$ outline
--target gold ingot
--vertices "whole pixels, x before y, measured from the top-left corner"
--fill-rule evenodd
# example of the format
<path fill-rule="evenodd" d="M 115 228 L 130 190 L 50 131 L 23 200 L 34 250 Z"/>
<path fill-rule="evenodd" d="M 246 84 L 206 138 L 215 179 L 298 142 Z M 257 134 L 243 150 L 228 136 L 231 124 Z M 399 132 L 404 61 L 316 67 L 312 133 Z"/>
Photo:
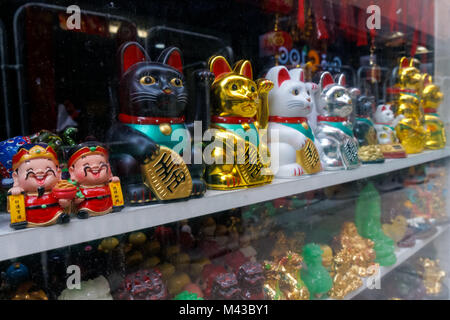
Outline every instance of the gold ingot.
<path fill-rule="evenodd" d="M 153 159 L 149 159 L 147 163 L 141 166 L 143 176 L 146 184 L 154 193 L 159 200 L 169 200 L 190 197 L 192 190 L 192 179 L 189 171 L 181 156 L 172 150 L 161 145 L 159 152 Z"/>
<path fill-rule="evenodd" d="M 296 162 L 301 165 L 305 173 L 309 174 L 313 174 L 321 171 L 322 168 L 318 151 L 313 142 L 308 138 L 306 142 L 302 149 L 296 151 Z"/>
<path fill-rule="evenodd" d="M 163 123 L 159 125 L 160 132 L 167 136 L 171 134 L 172 132 L 172 128 L 170 124 L 166 123 Z"/>

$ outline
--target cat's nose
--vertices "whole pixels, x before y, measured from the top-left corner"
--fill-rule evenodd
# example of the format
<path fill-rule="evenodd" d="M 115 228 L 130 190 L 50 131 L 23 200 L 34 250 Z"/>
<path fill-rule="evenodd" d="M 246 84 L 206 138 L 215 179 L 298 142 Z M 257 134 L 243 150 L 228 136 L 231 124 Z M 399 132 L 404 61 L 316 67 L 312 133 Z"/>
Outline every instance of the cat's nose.
<path fill-rule="evenodd" d="M 162 90 L 164 91 L 163 92 L 166 94 L 171 94 L 172 92 L 172 90 L 167 88 Z"/>
<path fill-rule="evenodd" d="M 311 102 L 311 98 L 309 98 L 305 99 L 309 102 Z"/>

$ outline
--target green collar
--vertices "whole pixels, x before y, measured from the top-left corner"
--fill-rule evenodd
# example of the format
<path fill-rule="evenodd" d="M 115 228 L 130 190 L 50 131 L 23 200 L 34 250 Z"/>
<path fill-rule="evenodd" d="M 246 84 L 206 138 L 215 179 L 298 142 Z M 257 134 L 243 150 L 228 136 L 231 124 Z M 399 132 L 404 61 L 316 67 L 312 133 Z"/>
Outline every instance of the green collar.
<path fill-rule="evenodd" d="M 351 124 L 347 125 L 345 125 L 341 122 L 319 121 L 321 122 L 319 123 L 324 123 L 328 125 L 336 128 L 342 131 L 346 134 L 351 137 L 354 137 L 353 132 L 353 130 Z"/>

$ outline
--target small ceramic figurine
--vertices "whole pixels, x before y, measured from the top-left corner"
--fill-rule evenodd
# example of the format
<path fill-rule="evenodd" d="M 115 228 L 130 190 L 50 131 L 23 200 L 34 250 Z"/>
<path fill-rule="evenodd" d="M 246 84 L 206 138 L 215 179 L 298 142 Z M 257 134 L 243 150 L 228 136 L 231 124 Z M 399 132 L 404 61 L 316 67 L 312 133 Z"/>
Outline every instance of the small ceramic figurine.
<path fill-rule="evenodd" d="M 110 287 L 108 282 L 104 276 L 100 276 L 96 278 L 86 281 L 82 281 L 80 284 L 80 289 L 66 289 L 62 291 L 57 300 L 111 300 L 113 299 L 110 293 Z"/>
<path fill-rule="evenodd" d="M 71 184 L 66 181 L 61 180 L 61 172 L 56 154 L 52 148 L 45 144 L 27 144 L 22 146 L 14 156 L 12 160 L 12 164 L 14 185 L 9 191 L 9 195 L 8 210 L 11 214 L 11 226 L 16 229 L 27 227 L 33 227 L 46 226 L 58 223 L 66 223 L 70 221 L 69 214 L 63 210 L 69 207 L 77 189 Z"/>
<path fill-rule="evenodd" d="M 272 181 L 273 176 L 269 168 L 269 162 L 266 142 L 260 134 L 262 129 L 267 129 L 268 121 L 268 94 L 274 85 L 271 81 L 263 79 L 253 82 L 253 73 L 250 61 L 242 60 L 236 63 L 233 70 L 223 56 L 214 56 L 209 61 L 210 71 L 214 73 L 216 78 L 211 87 L 211 129 L 214 129 L 213 142 L 205 148 L 204 157 L 210 158 L 207 167 L 205 175 L 208 187 L 212 189 L 225 190 L 253 187 L 269 183 Z"/>
<path fill-rule="evenodd" d="M 431 75 L 426 74 L 424 77 L 424 87 L 421 98 L 422 100 L 422 106 L 424 110 L 425 116 L 425 123 L 427 132 L 426 149 L 440 149 L 445 147 L 446 143 L 446 134 L 444 124 L 437 111 L 444 97 L 444 96 L 440 89 L 437 85 L 433 83 Z"/>
<path fill-rule="evenodd" d="M 373 241 L 376 254 L 375 262 L 379 263 L 382 266 L 388 266 L 393 265 L 396 261 L 396 256 L 394 251 L 395 247 L 394 241 L 383 233 L 381 222 L 381 213 L 380 196 L 373 183 L 368 183 L 361 192 L 357 200 L 355 215 L 355 224 L 360 235 Z"/>
<path fill-rule="evenodd" d="M 307 174 L 312 174 L 321 171 L 321 166 L 319 152 L 314 144 L 315 140 L 314 134 L 311 127 L 309 126 L 307 117 L 311 112 L 313 107 L 312 95 L 318 90 L 318 86 L 311 88 L 303 82 L 304 80 L 303 70 L 299 68 L 288 71 L 286 67 L 282 66 L 277 66 L 270 69 L 265 77 L 274 83 L 274 87 L 269 93 L 269 111 L 270 115 L 269 119 L 268 134 L 269 148 L 271 156 L 271 164 L 276 177 L 286 178 L 290 178 Z"/>
<path fill-rule="evenodd" d="M 93 216 L 103 215 L 111 212 L 120 210 L 123 206 L 123 197 L 120 186 L 120 180 L 117 176 L 113 176 L 109 162 L 109 154 L 106 148 L 97 142 L 89 141 L 78 145 L 70 150 L 68 164 L 70 175 L 72 182 L 77 184 L 79 191 L 75 200 L 77 217 L 83 219 Z"/>
<path fill-rule="evenodd" d="M 399 81 L 397 84 L 398 95 L 395 102 L 397 106 L 396 115 L 404 115 L 395 128 L 398 137 L 405 150 L 409 154 L 422 152 L 425 147 L 426 139 L 426 134 L 424 116 L 419 95 L 421 93 L 423 85 L 423 80 L 419 70 L 414 65 L 414 61 L 403 57 L 400 61 L 399 71 L 398 75 Z"/>
<path fill-rule="evenodd" d="M 237 275 L 239 284 L 241 291 L 241 298 L 244 300 L 264 300 L 264 293 L 263 289 L 264 281 L 263 269 L 261 264 L 254 262 L 248 262 L 240 266 L 239 270 Z"/>
<path fill-rule="evenodd" d="M 322 256 L 323 252 L 317 244 L 310 243 L 304 246 L 302 254 L 306 265 L 306 269 L 301 269 L 301 277 L 309 291 L 310 295 L 312 299 L 317 298 L 322 298 L 332 287 L 333 281 L 328 272 L 322 264 Z"/>
<path fill-rule="evenodd" d="M 213 282 L 210 299 L 215 300 L 241 300 L 241 289 L 239 288 L 239 284 L 235 274 L 233 273 L 223 273 L 216 276 Z"/>
<path fill-rule="evenodd" d="M 179 49 L 172 47 L 166 48 L 155 62 L 151 61 L 145 50 L 137 42 L 128 42 L 123 44 L 119 50 L 121 62 L 121 77 L 119 85 L 120 107 L 119 121 L 112 126 L 108 133 L 107 137 L 112 155 L 111 161 L 116 173 L 121 177 L 128 202 L 137 205 L 184 198 L 202 196 L 207 189 L 202 177 L 204 168 L 201 158 L 195 155 L 202 149 L 192 144 L 194 120 L 202 121 L 202 130 L 209 125 L 209 106 L 208 95 L 213 76 L 210 72 L 203 70 L 194 72 L 195 86 L 195 104 L 189 106 L 192 109 L 188 111 L 188 90 L 183 73 L 182 55 Z"/>
<path fill-rule="evenodd" d="M 115 293 L 114 298 L 121 300 L 163 300 L 167 298 L 167 290 L 165 285 L 161 278 L 162 276 L 161 272 L 154 270 L 140 270 L 135 273 L 127 275 Z"/>
<path fill-rule="evenodd" d="M 378 143 L 377 134 L 374 124 L 371 119 L 373 112 L 375 100 L 374 96 L 359 95 L 356 99 L 356 116 L 354 122 L 354 127 L 353 131 L 355 136 L 358 141 L 360 148 L 358 152 L 360 160 L 364 163 L 380 163 L 384 162 L 384 157 L 381 151 L 381 149 Z"/>
<path fill-rule="evenodd" d="M 395 117 L 394 112 L 391 104 L 381 104 L 377 106 L 374 116 L 375 123 L 374 124 L 377 134 L 378 140 L 381 146 L 381 150 L 385 158 L 403 158 L 407 156 L 405 151 L 401 144 L 400 144 L 396 134 L 395 128 L 400 120 L 404 118 L 403 114 Z"/>
<path fill-rule="evenodd" d="M 395 244 L 401 240 L 405 237 L 407 231 L 408 225 L 406 218 L 403 216 L 399 215 L 394 218 L 390 224 L 388 223 L 382 225 L 383 232 L 389 237 L 394 240 Z"/>
<path fill-rule="evenodd" d="M 338 83 L 335 83 L 332 75 L 328 72 L 324 72 L 321 76 L 319 85 L 321 92 L 317 107 L 319 116 L 315 135 L 320 145 L 323 152 L 321 155 L 322 165 L 325 170 L 352 169 L 357 168 L 360 164 L 358 157 L 358 143 L 353 134 L 353 129 L 351 124 L 348 119 L 353 110 L 352 99 L 348 90 L 344 87 L 345 83 L 345 78 L 342 74 Z"/>

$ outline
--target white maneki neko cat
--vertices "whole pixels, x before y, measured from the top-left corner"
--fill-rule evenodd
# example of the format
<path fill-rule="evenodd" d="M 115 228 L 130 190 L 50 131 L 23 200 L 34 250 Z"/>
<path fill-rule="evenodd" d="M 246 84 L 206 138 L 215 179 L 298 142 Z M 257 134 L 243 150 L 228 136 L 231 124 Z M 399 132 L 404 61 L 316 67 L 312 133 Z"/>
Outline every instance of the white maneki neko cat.
<path fill-rule="evenodd" d="M 382 147 L 383 154 L 385 158 L 401 158 L 406 157 L 406 153 L 401 145 L 397 137 L 396 133 L 395 128 L 400 121 L 404 118 L 404 115 L 400 115 L 396 117 L 391 104 L 381 104 L 377 106 L 376 111 L 374 115 L 374 126 L 377 132 L 377 137 L 379 142 Z"/>
<path fill-rule="evenodd" d="M 318 85 L 304 82 L 304 74 L 302 68 L 297 68 L 289 71 L 285 66 L 277 66 L 270 69 L 265 77 L 274 83 L 274 87 L 269 94 L 269 109 L 268 144 L 271 156 L 272 169 L 276 177 L 283 178 L 293 178 L 301 176 L 305 174 L 312 174 L 321 171 L 320 153 L 315 145 L 315 139 L 313 131 L 308 122 L 307 118 L 314 109 L 314 102 L 313 95 L 318 89 Z"/>

